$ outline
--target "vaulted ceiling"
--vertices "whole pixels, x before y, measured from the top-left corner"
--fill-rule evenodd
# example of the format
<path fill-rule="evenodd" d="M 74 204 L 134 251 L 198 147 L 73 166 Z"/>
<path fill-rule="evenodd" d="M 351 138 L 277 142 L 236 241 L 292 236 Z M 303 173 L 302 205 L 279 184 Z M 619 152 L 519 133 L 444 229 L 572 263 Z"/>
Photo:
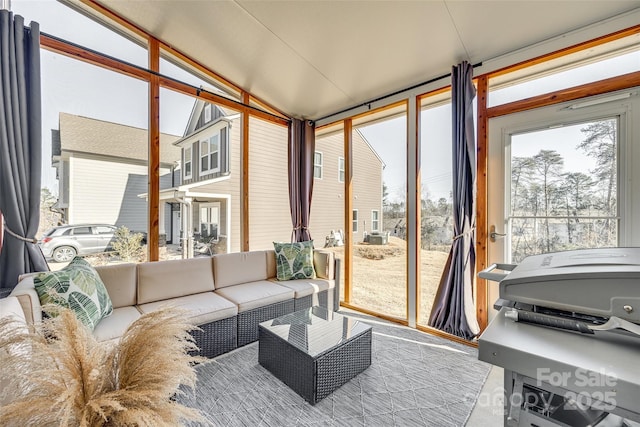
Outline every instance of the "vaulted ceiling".
<path fill-rule="evenodd" d="M 452 66 L 464 60 L 477 64 L 622 14 L 636 14 L 640 5 L 638 0 L 548 1 L 527 0 L 493 1 L 424 0 L 410 1 L 271 1 L 225 0 L 205 1 L 100 0 L 100 3 L 159 39 L 190 56 L 229 80 L 291 116 L 316 119 L 448 73 Z"/>

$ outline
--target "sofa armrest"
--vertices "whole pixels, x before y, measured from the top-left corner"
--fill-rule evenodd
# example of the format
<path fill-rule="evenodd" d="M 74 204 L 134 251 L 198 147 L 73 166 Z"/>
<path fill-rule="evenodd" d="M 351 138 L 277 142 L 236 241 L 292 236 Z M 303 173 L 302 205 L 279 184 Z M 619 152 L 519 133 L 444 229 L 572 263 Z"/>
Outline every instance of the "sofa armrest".
<path fill-rule="evenodd" d="M 35 289 L 34 280 L 33 281 L 34 274 L 21 276 L 21 277 L 18 283 L 11 293 L 10 296 L 16 297 L 22 307 L 27 323 L 32 324 L 42 322 L 42 309 L 38 295 Z"/>
<path fill-rule="evenodd" d="M 313 256 L 314 268 L 317 277 L 323 279 L 333 279 L 335 274 L 334 263 L 334 256 L 333 252 L 314 250 Z"/>

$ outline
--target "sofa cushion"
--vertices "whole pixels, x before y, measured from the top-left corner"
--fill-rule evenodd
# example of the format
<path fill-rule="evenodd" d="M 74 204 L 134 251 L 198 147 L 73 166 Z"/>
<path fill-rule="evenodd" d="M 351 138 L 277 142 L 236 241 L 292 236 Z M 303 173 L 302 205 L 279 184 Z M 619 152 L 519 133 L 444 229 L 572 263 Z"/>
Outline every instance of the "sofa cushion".
<path fill-rule="evenodd" d="M 97 341 L 103 342 L 115 339 L 121 337 L 129 326 L 142 315 L 140 313 L 134 306 L 129 306 L 125 307 L 114 308 L 112 315 L 101 320 L 96 326 L 93 332 L 93 334 Z"/>
<path fill-rule="evenodd" d="M 295 298 L 294 297 L 294 291 L 271 281 L 257 281 L 246 283 L 225 287 L 221 289 L 217 289 L 215 293 L 229 300 L 238 306 L 238 312 L 242 312 Z"/>
<path fill-rule="evenodd" d="M 275 281 L 275 283 L 293 290 L 295 293 L 295 299 L 300 298 L 335 288 L 335 280 L 317 279 L 295 279 L 297 280 L 279 281 Z"/>
<path fill-rule="evenodd" d="M 237 315 L 238 310 L 235 304 L 212 292 L 207 292 L 150 303 L 141 305 L 138 307 L 144 314 L 158 309 L 165 306 L 179 307 L 189 311 L 190 321 L 196 325 L 200 325 Z"/>
<path fill-rule="evenodd" d="M 283 243 L 273 242 L 276 255 L 277 278 L 279 281 L 286 280 L 316 278 L 313 262 L 313 241 L 304 241 L 306 242 L 288 243 Z"/>
<path fill-rule="evenodd" d="M 140 263 L 137 267 L 138 278 L 137 299 L 137 305 L 211 291 L 214 291 L 214 281 L 212 269 L 212 262 L 210 257 L 199 257 L 199 258 Z"/>
<path fill-rule="evenodd" d="M 136 264 L 132 263 L 119 264 L 102 266 L 96 266 L 95 269 L 102 280 L 109 295 L 114 308 L 132 306 L 136 304 Z"/>
<path fill-rule="evenodd" d="M 216 289 L 218 289 L 238 284 L 264 280 L 268 279 L 267 272 L 267 261 L 265 251 L 253 251 L 249 252 L 243 252 L 224 254 L 218 254 L 213 256 L 214 270 Z"/>
<path fill-rule="evenodd" d="M 59 271 L 38 273 L 34 278 L 34 285 L 40 299 L 41 304 L 57 304 L 72 310 L 78 319 L 86 326 L 93 330 L 101 319 L 111 314 L 113 310 L 112 304 L 107 291 L 100 277 L 93 267 L 84 259 L 76 256 L 69 264 Z"/>

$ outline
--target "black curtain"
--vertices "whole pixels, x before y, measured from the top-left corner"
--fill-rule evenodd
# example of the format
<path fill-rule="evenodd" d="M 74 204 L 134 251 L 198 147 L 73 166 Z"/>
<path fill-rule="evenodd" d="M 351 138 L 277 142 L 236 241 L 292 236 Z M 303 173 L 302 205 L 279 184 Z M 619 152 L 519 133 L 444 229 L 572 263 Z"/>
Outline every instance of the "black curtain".
<path fill-rule="evenodd" d="M 293 229 L 291 237 L 291 242 L 299 242 L 312 240 L 308 228 L 309 224 L 314 178 L 315 126 L 304 120 L 293 119 L 289 127 L 288 173 L 290 206 Z"/>
<path fill-rule="evenodd" d="M 429 319 L 430 326 L 469 340 L 476 336 L 479 332 L 472 289 L 476 258 L 475 253 L 475 217 L 476 175 L 476 152 L 474 132 L 473 107 L 472 102 L 476 92 L 472 80 L 473 67 L 466 61 L 452 68 L 452 76 L 453 198 L 454 240 L 440 282 Z"/>
<path fill-rule="evenodd" d="M 6 10 L 0 10 L 0 208 L 5 220 L 3 245 L 0 254 L 0 290 L 3 295 L 16 286 L 19 274 L 48 270 L 47 264 L 35 239 L 39 222 L 41 179 L 41 110 L 39 25 L 33 21 L 30 28 L 24 26 L 24 19 Z"/>

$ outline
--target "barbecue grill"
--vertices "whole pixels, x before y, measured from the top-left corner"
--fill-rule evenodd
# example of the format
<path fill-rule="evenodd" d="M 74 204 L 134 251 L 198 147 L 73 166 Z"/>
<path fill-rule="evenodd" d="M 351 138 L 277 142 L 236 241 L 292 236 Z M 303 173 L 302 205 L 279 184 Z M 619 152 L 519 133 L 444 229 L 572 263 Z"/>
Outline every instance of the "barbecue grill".
<path fill-rule="evenodd" d="M 479 273 L 479 277 L 499 283 L 499 298 L 493 306 L 499 312 L 479 338 L 479 359 L 505 369 L 505 426 L 640 426 L 640 248 L 607 248 L 557 252 L 527 257 L 519 264 L 495 264 Z"/>

